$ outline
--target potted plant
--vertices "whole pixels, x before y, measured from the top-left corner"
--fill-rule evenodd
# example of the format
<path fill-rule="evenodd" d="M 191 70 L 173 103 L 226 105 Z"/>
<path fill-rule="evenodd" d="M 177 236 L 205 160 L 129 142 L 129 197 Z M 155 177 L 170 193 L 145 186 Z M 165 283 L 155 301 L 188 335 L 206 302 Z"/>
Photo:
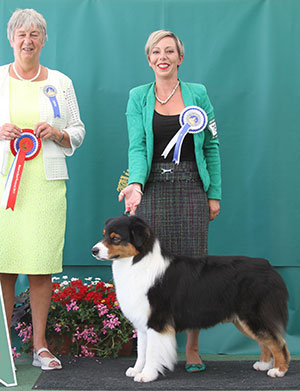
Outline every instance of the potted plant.
<path fill-rule="evenodd" d="M 69 280 L 67 276 L 63 276 L 61 280 L 59 277 L 53 277 L 52 281 L 53 289 L 46 330 L 46 335 L 50 349 L 55 354 L 70 354 L 76 356 L 97 356 L 114 358 L 118 356 L 126 344 L 131 344 L 136 335 L 132 325 L 124 316 L 120 310 L 117 300 L 113 284 L 104 282 L 97 278 L 87 278 L 83 281 L 76 278 Z M 16 300 L 13 318 L 13 323 L 22 342 L 20 351 L 28 353 L 32 351 L 32 327 L 29 302 L 29 290 L 25 290 Z"/>

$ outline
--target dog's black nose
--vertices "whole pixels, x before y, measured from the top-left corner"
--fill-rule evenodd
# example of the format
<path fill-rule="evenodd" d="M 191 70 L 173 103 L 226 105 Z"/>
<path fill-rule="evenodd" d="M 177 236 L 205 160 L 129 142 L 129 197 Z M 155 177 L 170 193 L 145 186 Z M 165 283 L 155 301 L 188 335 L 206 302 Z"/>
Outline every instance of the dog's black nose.
<path fill-rule="evenodd" d="M 92 253 L 95 257 L 99 252 L 99 250 L 96 246 L 92 248 Z"/>

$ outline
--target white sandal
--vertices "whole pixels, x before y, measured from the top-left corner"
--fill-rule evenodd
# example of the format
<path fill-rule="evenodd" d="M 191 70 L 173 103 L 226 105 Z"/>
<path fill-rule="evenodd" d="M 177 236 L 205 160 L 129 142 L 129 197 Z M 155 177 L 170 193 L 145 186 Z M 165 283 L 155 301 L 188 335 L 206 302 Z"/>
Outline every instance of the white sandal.
<path fill-rule="evenodd" d="M 47 348 L 43 347 L 36 352 L 33 352 L 33 360 L 32 365 L 37 367 L 41 367 L 42 370 L 49 370 L 62 369 L 61 361 L 54 356 L 52 357 L 54 358 L 46 357 L 42 357 L 41 358 L 40 353 L 45 352 L 49 352 L 47 353 L 52 354 Z M 60 365 L 54 366 L 52 366 L 48 365 L 52 362 L 55 362 Z"/>

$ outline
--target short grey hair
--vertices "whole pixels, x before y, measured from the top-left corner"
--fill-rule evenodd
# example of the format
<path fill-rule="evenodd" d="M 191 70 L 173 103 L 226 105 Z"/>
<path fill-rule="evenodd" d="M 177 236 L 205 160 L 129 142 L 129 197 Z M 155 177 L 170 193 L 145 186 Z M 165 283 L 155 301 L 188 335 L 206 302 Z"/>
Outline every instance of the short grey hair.
<path fill-rule="evenodd" d="M 174 39 L 176 44 L 177 49 L 179 56 L 184 56 L 184 46 L 182 42 L 173 32 L 166 30 L 157 30 L 150 34 L 146 43 L 145 48 L 145 52 L 147 57 L 149 57 L 152 49 L 157 43 L 157 42 L 166 37 L 170 37 Z"/>
<path fill-rule="evenodd" d="M 42 35 L 43 43 L 48 39 L 47 32 L 47 24 L 43 16 L 39 13 L 33 9 L 17 9 L 12 15 L 8 23 L 7 28 L 7 34 L 8 40 L 12 42 L 14 38 L 15 31 L 19 28 L 23 27 L 26 30 L 33 26 L 37 28 L 41 31 Z"/>

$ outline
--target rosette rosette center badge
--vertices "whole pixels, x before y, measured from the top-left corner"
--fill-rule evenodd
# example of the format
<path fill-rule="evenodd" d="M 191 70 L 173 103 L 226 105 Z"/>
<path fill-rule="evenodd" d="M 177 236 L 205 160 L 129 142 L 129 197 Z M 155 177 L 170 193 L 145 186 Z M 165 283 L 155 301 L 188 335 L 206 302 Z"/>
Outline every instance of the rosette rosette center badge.
<path fill-rule="evenodd" d="M 180 114 L 179 119 L 181 127 L 175 135 L 170 141 L 166 147 L 162 154 L 165 159 L 169 153 L 175 144 L 173 159 L 174 164 L 179 164 L 182 145 L 185 137 L 189 133 L 198 133 L 203 131 L 206 127 L 208 123 L 208 118 L 206 113 L 201 107 L 195 106 L 187 106 Z"/>
<path fill-rule="evenodd" d="M 40 138 L 36 137 L 33 130 L 29 129 L 23 129 L 22 135 L 17 139 L 11 140 L 10 144 L 11 152 L 15 156 L 9 172 L 1 202 L 1 206 L 5 206 L 7 210 L 10 208 L 14 210 L 15 205 L 20 183 L 24 166 L 25 160 L 30 160 L 36 157 L 40 151 L 41 147 L 41 142 Z"/>
<path fill-rule="evenodd" d="M 41 142 L 40 138 L 36 137 L 33 130 L 29 129 L 23 129 L 22 135 L 17 139 L 13 140 L 11 140 L 10 147 L 13 154 L 15 157 L 20 151 L 20 153 L 25 154 L 25 160 L 30 160 L 37 156 L 41 148 Z"/>

